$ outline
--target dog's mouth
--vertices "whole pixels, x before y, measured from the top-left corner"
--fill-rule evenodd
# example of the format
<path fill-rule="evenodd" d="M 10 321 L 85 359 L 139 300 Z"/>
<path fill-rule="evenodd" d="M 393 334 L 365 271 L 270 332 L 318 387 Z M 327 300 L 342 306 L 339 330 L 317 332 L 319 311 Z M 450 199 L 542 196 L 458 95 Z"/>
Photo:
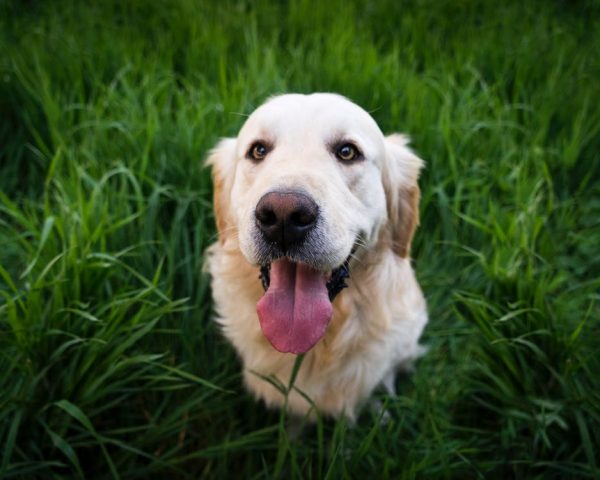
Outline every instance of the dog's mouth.
<path fill-rule="evenodd" d="M 340 266 L 328 274 L 315 269 L 304 263 L 294 262 L 284 257 L 262 267 L 260 276 L 265 292 L 257 304 L 257 311 L 263 332 L 274 348 L 281 352 L 299 354 L 307 352 L 323 337 L 333 313 L 332 301 L 343 288 L 348 287 L 345 281 L 349 276 L 348 259 Z"/>

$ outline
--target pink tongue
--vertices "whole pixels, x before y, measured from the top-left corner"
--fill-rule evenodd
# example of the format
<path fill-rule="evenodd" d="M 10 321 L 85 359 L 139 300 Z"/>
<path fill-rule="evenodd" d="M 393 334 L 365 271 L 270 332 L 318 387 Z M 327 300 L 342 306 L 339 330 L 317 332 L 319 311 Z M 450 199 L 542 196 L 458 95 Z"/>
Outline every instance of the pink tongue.
<path fill-rule="evenodd" d="M 272 263 L 270 271 L 270 285 L 267 291 L 257 304 L 257 311 L 263 332 L 274 348 L 281 352 L 288 352 L 296 354 L 304 353 L 314 346 L 324 334 L 333 312 L 332 306 L 328 296 L 325 277 L 322 273 L 302 263 L 294 263 L 286 259 L 282 259 Z"/>

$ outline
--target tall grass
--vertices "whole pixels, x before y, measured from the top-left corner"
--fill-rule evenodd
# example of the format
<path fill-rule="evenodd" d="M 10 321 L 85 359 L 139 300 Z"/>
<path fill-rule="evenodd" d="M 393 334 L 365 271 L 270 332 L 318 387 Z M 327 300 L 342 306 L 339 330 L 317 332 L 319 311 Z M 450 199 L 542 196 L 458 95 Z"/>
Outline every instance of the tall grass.
<path fill-rule="evenodd" d="M 379 478 L 592 478 L 600 476 L 600 357 L 595 350 L 600 337 L 600 81 L 600 7 L 594 2 L 385 1 L 381 2 L 200 2 L 188 1 L 20 2 L 5 0 L 0 7 L 0 345 L 0 478 L 361 478 L 367 475 Z M 392 418 L 385 424 L 368 408 L 355 425 L 321 419 L 298 440 L 289 436 L 285 417 L 256 404 L 242 389 L 239 362 L 212 322 L 209 280 L 202 271 L 203 251 L 214 239 L 210 178 L 201 161 L 220 136 L 235 135 L 248 113 L 271 94 L 289 91 L 338 91 L 369 110 L 385 132 L 406 131 L 427 166 L 422 178 L 421 224 L 413 249 L 415 267 L 429 302 L 431 320 L 423 340 L 431 348 L 412 375 L 398 379 L 398 397 L 377 394 Z"/>

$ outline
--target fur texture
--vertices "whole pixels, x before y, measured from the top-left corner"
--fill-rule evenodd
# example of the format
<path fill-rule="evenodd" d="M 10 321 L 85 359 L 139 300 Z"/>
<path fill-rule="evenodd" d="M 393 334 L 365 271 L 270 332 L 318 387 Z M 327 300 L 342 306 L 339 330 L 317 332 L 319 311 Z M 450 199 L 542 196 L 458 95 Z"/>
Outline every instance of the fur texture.
<path fill-rule="evenodd" d="M 411 239 L 418 223 L 419 190 L 417 180 L 423 162 L 407 148 L 407 138 L 397 134 L 384 137 L 374 120 L 362 109 L 341 96 L 330 94 L 297 95 L 291 94 L 272 98 L 249 117 L 236 139 L 223 139 L 206 160 L 212 168 L 214 184 L 214 207 L 219 240 L 208 249 L 207 264 L 211 276 L 218 321 L 224 334 L 235 347 L 243 362 L 245 384 L 250 391 L 269 406 L 280 407 L 284 401 L 283 395 L 260 376 L 274 376 L 287 385 L 296 356 L 275 350 L 263 334 L 256 314 L 256 304 L 264 293 L 259 277 L 259 266 L 265 260 L 254 212 L 260 197 L 273 189 L 292 188 L 307 192 L 319 206 L 319 223 L 313 234 L 291 260 L 306 263 L 326 274 L 351 257 L 349 286 L 333 300 L 333 316 L 323 337 L 305 356 L 294 385 L 310 398 L 321 413 L 337 417 L 341 415 L 354 419 L 359 408 L 380 383 L 392 392 L 396 372 L 410 367 L 424 351 L 418 340 L 427 321 L 426 304 L 409 260 Z M 287 399 L 290 412 L 301 415 L 310 414 L 312 406 L 301 394 L 294 390 Z M 340 144 L 354 145 L 361 156 L 349 162 L 342 161 L 335 153 Z M 269 152 L 260 162 L 252 161 L 248 153 L 258 140 L 269 147 Z"/>

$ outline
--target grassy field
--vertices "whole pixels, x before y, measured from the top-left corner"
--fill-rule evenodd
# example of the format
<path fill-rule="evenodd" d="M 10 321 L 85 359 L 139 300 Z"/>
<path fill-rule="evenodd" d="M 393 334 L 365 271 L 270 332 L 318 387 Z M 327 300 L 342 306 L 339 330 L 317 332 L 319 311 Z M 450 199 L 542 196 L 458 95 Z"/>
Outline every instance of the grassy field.
<path fill-rule="evenodd" d="M 0 1 L 0 478 L 73 478 L 600 478 L 600 41 L 600 4 L 590 1 L 496 2 L 461 0 L 286 2 L 268 1 Z M 431 348 L 412 375 L 399 379 L 397 398 L 378 393 L 393 419 L 380 426 L 375 412 L 365 410 L 356 425 L 322 419 L 298 441 L 287 437 L 284 416 L 255 403 L 242 389 L 237 358 L 212 321 L 209 279 L 202 273 L 203 251 L 214 239 L 210 176 L 201 161 L 220 136 L 234 135 L 249 112 L 274 92 L 337 91 L 369 110 L 385 132 L 407 131 L 427 165 L 422 178 L 421 224 L 413 247 L 414 264 L 429 303 L 431 319 L 423 340 Z"/>

